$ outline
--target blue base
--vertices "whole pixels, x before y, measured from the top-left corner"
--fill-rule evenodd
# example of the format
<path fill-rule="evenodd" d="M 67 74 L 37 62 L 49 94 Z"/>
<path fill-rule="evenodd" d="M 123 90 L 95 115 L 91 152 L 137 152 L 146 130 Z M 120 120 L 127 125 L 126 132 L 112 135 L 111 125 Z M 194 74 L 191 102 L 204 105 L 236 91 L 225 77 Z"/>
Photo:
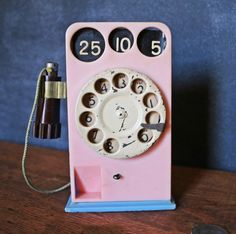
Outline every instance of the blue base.
<path fill-rule="evenodd" d="M 150 200 L 144 201 L 129 201 L 101 202 L 72 202 L 70 197 L 66 205 L 65 210 L 67 212 L 114 212 L 135 211 L 142 211 L 163 210 L 173 210 L 177 207 L 176 206 L 175 202 L 172 200 L 154 200 L 148 201 Z"/>

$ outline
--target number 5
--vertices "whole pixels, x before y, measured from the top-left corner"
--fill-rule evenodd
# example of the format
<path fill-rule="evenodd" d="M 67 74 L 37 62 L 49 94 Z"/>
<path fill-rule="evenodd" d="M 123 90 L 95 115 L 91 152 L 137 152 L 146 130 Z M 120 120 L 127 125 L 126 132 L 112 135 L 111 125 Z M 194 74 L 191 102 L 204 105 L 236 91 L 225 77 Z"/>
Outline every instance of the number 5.
<path fill-rule="evenodd" d="M 99 46 L 100 42 L 98 41 L 92 41 L 91 44 L 91 51 L 92 49 L 91 53 L 95 56 L 99 55 L 101 51 L 101 47 Z"/>
<path fill-rule="evenodd" d="M 160 54 L 161 52 L 160 41 L 152 41 L 151 46 L 152 52 L 151 50 L 152 55 L 156 56 Z"/>

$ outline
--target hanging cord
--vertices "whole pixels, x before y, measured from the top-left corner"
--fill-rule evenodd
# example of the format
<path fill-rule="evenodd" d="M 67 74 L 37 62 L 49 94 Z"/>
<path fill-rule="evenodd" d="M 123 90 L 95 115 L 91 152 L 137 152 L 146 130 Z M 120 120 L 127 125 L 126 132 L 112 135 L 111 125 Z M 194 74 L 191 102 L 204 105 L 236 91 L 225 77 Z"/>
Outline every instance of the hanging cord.
<path fill-rule="evenodd" d="M 70 185 L 70 183 L 68 183 L 58 188 L 50 190 L 43 190 L 38 188 L 33 185 L 32 184 L 27 176 L 26 171 L 26 165 L 25 167 L 27 157 L 27 153 L 29 145 L 29 139 L 32 122 L 32 121 L 35 111 L 39 96 L 39 92 L 40 88 L 41 78 L 43 74 L 43 73 L 47 71 L 46 68 L 43 68 L 39 74 L 38 76 L 35 94 L 34 100 L 31 112 L 28 123 L 25 137 L 25 141 L 23 154 L 22 159 L 22 173 L 26 183 L 31 189 L 40 193 L 49 194 L 55 193 L 63 190 L 69 187 Z"/>

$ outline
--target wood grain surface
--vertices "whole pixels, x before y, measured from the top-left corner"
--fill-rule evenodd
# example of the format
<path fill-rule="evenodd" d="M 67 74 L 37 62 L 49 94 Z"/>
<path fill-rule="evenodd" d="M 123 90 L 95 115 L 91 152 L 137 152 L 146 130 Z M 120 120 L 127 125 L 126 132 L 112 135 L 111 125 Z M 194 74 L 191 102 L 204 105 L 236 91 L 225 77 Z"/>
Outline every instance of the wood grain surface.
<path fill-rule="evenodd" d="M 95 234 L 106 234 L 111 233 L 115 234 L 126 233 L 132 234 L 165 233 L 185 233 L 190 234 L 193 227 L 199 224 L 214 224 L 219 225 L 227 229 L 231 234 L 236 233 L 236 174 L 218 171 L 173 166 L 172 174 L 173 194 L 177 204 L 177 209 L 172 211 L 133 212 L 121 213 L 65 213 L 64 209 L 69 193 L 69 188 L 68 190 L 51 195 L 40 194 L 29 189 L 23 179 L 21 172 L 21 161 L 23 145 L 4 142 L 0 142 L 0 233 L 62 233 Z M 42 188 L 51 188 L 65 183 L 69 181 L 68 170 L 68 153 L 54 150 L 31 147 L 30 152 L 30 157 L 27 164 L 28 172 L 33 182 Z"/>

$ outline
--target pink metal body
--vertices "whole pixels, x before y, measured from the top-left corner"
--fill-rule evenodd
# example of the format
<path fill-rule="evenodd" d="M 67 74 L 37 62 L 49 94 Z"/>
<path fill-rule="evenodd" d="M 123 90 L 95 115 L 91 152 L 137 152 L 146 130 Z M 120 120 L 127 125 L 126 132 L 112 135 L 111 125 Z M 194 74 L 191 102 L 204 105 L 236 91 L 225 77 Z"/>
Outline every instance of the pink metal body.
<path fill-rule="evenodd" d="M 70 26 L 66 33 L 66 59 L 68 102 L 69 151 L 70 155 L 70 164 L 71 196 L 73 202 L 84 201 L 131 201 L 154 200 L 171 200 L 171 33 L 167 26 L 161 23 L 107 23 L 75 23 Z M 97 155 L 97 153 L 86 144 L 80 135 L 76 127 L 75 107 L 77 98 L 82 87 L 95 74 L 109 68 L 129 68 L 145 74 L 148 76 L 157 84 L 161 91 L 167 111 L 167 120 L 165 129 L 157 143 L 146 152 L 140 156 L 129 159 L 113 159 Z M 73 34 L 80 29 L 86 27 L 94 28 L 102 34 L 105 40 L 105 50 L 102 56 L 97 60 L 93 62 L 83 62 L 79 60 L 72 54 L 70 45 Z M 160 56 L 154 57 L 147 57 L 140 52 L 137 46 L 137 39 L 139 32 L 148 27 L 155 27 L 161 29 L 165 35 L 167 40 L 167 44 L 165 50 Z M 108 42 L 108 38 L 111 31 L 118 27 L 124 27 L 128 29 L 133 33 L 134 41 L 132 48 L 124 53 L 117 53 L 111 49 Z M 113 175 L 118 173 L 122 175 L 122 179 L 118 180 L 113 180 Z"/>

